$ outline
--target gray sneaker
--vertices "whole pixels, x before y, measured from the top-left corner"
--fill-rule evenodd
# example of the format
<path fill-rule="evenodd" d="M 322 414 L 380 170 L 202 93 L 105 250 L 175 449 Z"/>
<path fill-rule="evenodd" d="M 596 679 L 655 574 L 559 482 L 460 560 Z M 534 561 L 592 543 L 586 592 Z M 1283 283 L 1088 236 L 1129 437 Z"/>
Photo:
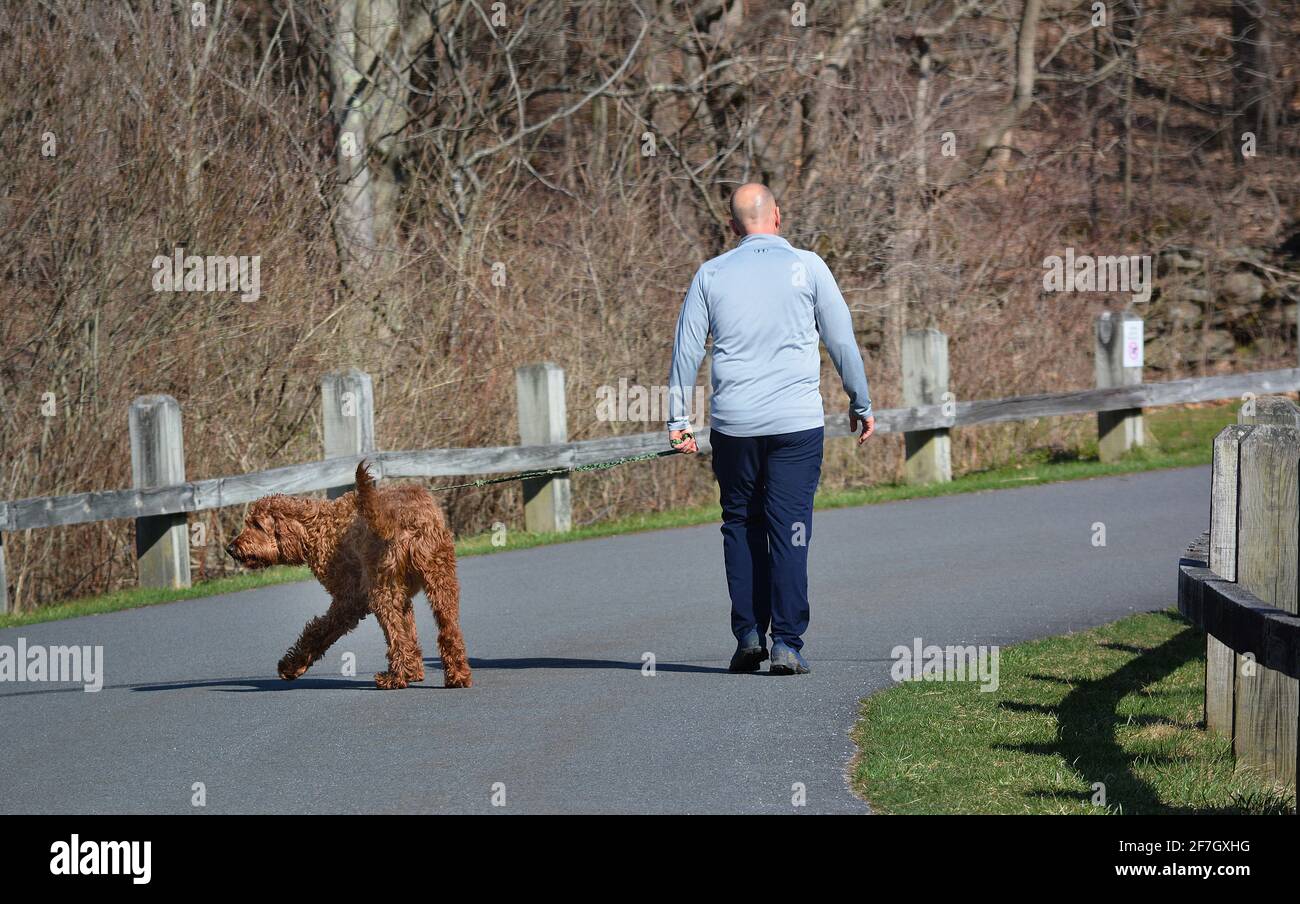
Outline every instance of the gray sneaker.
<path fill-rule="evenodd" d="M 750 630 L 738 643 L 737 651 L 733 654 L 729 667 L 729 671 L 735 673 L 757 671 L 761 662 L 765 661 L 768 657 L 768 653 L 762 642 L 757 630 Z"/>
<path fill-rule="evenodd" d="M 790 647 L 780 640 L 775 640 L 772 647 L 769 674 L 778 675 L 785 675 L 806 674 L 811 671 L 810 667 L 798 651 Z"/>

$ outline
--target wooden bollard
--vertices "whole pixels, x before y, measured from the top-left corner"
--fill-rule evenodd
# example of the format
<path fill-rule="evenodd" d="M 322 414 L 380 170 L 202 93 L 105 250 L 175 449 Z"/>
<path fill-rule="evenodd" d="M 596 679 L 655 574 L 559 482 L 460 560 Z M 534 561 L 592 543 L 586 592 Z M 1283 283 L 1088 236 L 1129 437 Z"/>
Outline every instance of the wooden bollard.
<path fill-rule="evenodd" d="M 1214 441 L 1211 489 L 1211 509 L 1208 566 L 1220 577 L 1229 581 L 1237 581 L 1237 525 L 1239 470 L 1239 446 L 1242 438 L 1250 433 L 1252 427 L 1232 425 L 1223 429 Z M 1206 680 L 1204 708 L 1207 731 L 1225 738 L 1232 738 L 1235 697 L 1236 656 L 1232 649 L 1212 635 L 1206 634 Z"/>
<path fill-rule="evenodd" d="M 1238 581 L 1238 494 L 1240 483 L 1240 444 L 1256 425 L 1266 424 L 1300 427 L 1300 410 L 1287 398 L 1271 397 L 1247 398 L 1238 412 L 1238 424 L 1224 428 L 1214 441 L 1211 492 L 1211 514 L 1208 567 L 1220 578 L 1234 582 Z M 1206 655 L 1205 720 L 1207 731 L 1225 738 L 1233 738 L 1240 659 L 1231 648 L 1212 635 L 1206 634 Z"/>
<path fill-rule="evenodd" d="M 1300 431 L 1292 427 L 1264 424 L 1254 426 L 1240 442 L 1240 483 L 1237 514 L 1237 583 L 1263 602 L 1293 614 L 1297 613 L 1297 555 L 1300 545 Z M 1296 777 L 1298 692 L 1300 681 L 1255 662 L 1263 652 L 1237 649 L 1233 747 L 1239 764 L 1260 769 L 1268 778 L 1294 787 Z"/>
<path fill-rule="evenodd" d="M 366 455 L 375 451 L 374 410 L 372 381 L 369 375 L 355 368 L 325 374 L 321 380 L 324 458 Z M 327 489 L 327 498 L 334 499 L 350 491 L 354 486 L 350 484 Z"/>
<path fill-rule="evenodd" d="M 1135 314 L 1105 311 L 1097 317 L 1095 328 L 1095 384 L 1098 389 L 1140 384 L 1142 380 L 1144 353 L 1143 320 Z M 1126 452 L 1145 443 L 1143 418 L 1140 408 L 1098 412 L 1098 440 L 1100 461 L 1115 462 Z"/>
<path fill-rule="evenodd" d="M 129 408 L 129 424 L 133 487 L 143 489 L 184 483 L 185 473 L 181 413 L 178 402 L 170 395 L 150 395 L 136 398 Z M 184 512 L 136 518 L 136 551 L 140 587 L 185 588 L 191 585 L 187 517 Z"/>
<path fill-rule="evenodd" d="M 568 442 L 564 370 L 554 363 L 543 363 L 517 368 L 516 376 L 519 433 L 523 445 L 543 445 Z M 532 478 L 523 482 L 525 509 L 525 528 L 530 532 L 569 532 L 572 526 L 570 481 L 568 477 Z"/>
<path fill-rule="evenodd" d="M 903 392 L 904 404 L 909 407 L 943 404 L 947 399 L 949 376 L 947 336 L 937 329 L 909 330 L 904 337 L 902 346 Z M 947 427 L 931 430 L 905 432 L 905 481 L 910 484 L 925 484 L 952 481 L 951 440 Z"/>

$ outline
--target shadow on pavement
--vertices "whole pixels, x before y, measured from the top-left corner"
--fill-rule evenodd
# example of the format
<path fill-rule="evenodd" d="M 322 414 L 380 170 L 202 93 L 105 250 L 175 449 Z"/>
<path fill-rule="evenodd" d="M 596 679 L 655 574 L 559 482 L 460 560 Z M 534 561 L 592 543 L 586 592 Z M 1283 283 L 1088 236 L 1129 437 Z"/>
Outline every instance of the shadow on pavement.
<path fill-rule="evenodd" d="M 481 659 L 470 657 L 470 668 L 487 670 L 498 669 L 587 669 L 642 670 L 642 663 L 631 661 L 553 657 L 544 657 Z M 663 672 L 708 673 L 730 674 L 725 667 L 704 666 L 682 663 L 656 662 L 655 670 Z M 436 669 L 441 669 L 441 660 L 434 656 L 425 660 L 426 664 Z"/>
<path fill-rule="evenodd" d="M 269 691 L 343 689 L 364 690 L 377 690 L 372 679 L 362 678 L 348 680 L 335 678 L 314 678 L 305 676 L 290 682 L 279 678 L 243 678 L 215 679 L 187 682 L 176 682 L 127 685 L 129 689 L 135 691 L 167 691 L 208 688 L 225 690 L 232 693 L 262 692 Z"/>

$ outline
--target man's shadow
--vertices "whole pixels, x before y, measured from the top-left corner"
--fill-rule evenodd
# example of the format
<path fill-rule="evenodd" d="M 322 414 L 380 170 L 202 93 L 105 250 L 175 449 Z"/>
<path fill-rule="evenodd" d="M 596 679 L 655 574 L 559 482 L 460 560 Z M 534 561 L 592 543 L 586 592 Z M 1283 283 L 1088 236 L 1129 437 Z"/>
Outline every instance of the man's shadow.
<path fill-rule="evenodd" d="M 551 669 L 624 670 L 641 671 L 644 663 L 633 661 L 555 657 L 519 657 L 515 658 L 487 659 L 469 658 L 471 668 L 489 670 Z M 707 666 L 675 662 L 656 662 L 654 668 L 656 672 L 696 673 L 713 674 L 730 674 L 725 667 Z M 434 669 L 441 669 L 441 661 L 437 656 L 425 659 L 426 665 Z"/>

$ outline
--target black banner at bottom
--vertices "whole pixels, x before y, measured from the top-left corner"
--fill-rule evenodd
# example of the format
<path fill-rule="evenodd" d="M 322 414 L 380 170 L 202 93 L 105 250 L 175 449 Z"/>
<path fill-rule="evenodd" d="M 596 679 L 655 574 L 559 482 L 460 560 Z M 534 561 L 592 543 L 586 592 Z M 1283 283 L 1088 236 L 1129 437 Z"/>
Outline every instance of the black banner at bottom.
<path fill-rule="evenodd" d="M 424 882 L 432 869 L 442 877 L 535 880 L 539 874 L 518 872 L 532 858 L 546 875 L 558 870 L 590 891 L 628 891 L 627 882 L 654 884 L 686 870 L 733 889 L 739 863 L 761 886 L 836 878 L 872 886 L 923 880 L 941 885 L 981 880 L 1050 882 L 1086 888 L 1101 884 L 1209 883 L 1218 887 L 1259 880 L 1285 881 L 1293 872 L 1291 822 L 1260 817 L 1182 817 L 1131 819 L 1015 817 L 833 817 L 819 823 L 711 817 L 626 819 L 567 818 L 563 827 L 538 825 L 538 817 L 509 820 L 447 816 L 11 816 L 4 819 L 7 874 L 14 881 L 122 891 L 254 889 L 333 893 L 349 883 Z M 616 886 L 608 886 L 610 869 L 623 875 Z M 491 865 L 499 860 L 508 866 L 499 872 Z"/>

